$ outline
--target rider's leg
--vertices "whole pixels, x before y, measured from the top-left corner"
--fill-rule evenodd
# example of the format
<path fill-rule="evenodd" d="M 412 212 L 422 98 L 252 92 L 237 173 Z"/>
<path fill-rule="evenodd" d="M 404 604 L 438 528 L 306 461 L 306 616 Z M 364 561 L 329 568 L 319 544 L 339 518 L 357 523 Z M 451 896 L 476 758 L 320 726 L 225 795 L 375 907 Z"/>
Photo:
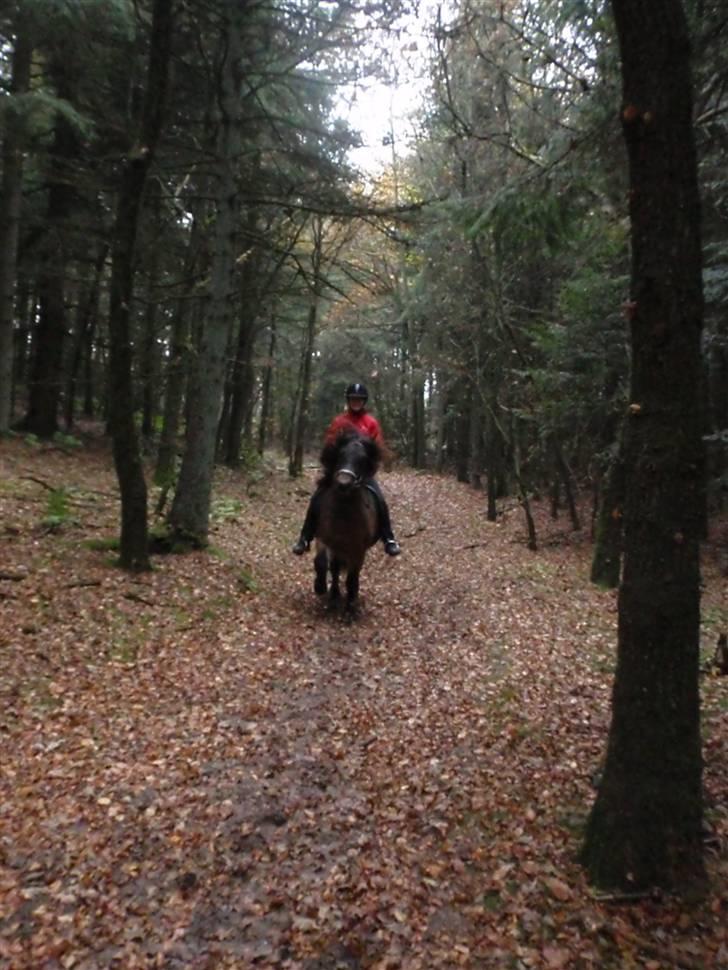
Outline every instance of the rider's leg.
<path fill-rule="evenodd" d="M 320 498 L 321 489 L 318 486 L 316 490 L 312 495 L 310 500 L 302 529 L 299 538 L 292 548 L 292 552 L 297 555 L 301 555 L 308 550 L 315 535 L 318 523 Z"/>
<path fill-rule="evenodd" d="M 401 554 L 401 548 L 394 536 L 388 505 L 385 499 L 380 486 L 376 479 L 371 479 L 367 481 L 367 485 L 377 498 L 379 507 L 380 538 L 384 545 L 385 552 L 392 557 Z"/>

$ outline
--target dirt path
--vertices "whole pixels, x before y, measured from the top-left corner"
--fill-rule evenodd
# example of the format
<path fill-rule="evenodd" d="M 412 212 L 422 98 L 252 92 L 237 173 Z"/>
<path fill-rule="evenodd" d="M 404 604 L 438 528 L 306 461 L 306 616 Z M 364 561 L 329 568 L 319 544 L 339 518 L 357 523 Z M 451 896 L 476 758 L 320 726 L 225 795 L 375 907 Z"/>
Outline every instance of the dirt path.
<path fill-rule="evenodd" d="M 0 967 L 17 968 L 388 968 L 622 968 L 719 967 L 725 959 L 726 857 L 717 851 L 726 836 L 723 684 L 711 678 L 706 686 L 706 751 L 714 893 L 694 908 L 662 899 L 618 906 L 593 900 L 573 859 L 606 735 L 616 619 L 614 597 L 588 585 L 588 543 L 539 516 L 545 549 L 536 555 L 526 550 L 516 509 L 490 525 L 483 516 L 482 497 L 449 479 L 400 472 L 382 476 L 405 552 L 397 561 L 373 551 L 362 575 L 364 610 L 352 627 L 323 612 L 312 592 L 312 564 L 287 553 L 305 508 L 306 490 L 272 471 L 254 481 L 220 473 L 213 542 L 217 554 L 160 559 L 153 573 L 135 580 L 113 569 L 106 554 L 83 546 L 89 534 L 114 532 L 114 484 L 106 454 L 39 453 L 17 442 L 4 451 L 0 503 L 6 530 L 0 563 L 3 623 L 4 764 L 0 821 Z M 75 516 L 52 534 L 40 525 L 48 490 L 31 478 L 68 488 Z M 706 643 L 728 614 L 726 593 L 708 562 Z"/>

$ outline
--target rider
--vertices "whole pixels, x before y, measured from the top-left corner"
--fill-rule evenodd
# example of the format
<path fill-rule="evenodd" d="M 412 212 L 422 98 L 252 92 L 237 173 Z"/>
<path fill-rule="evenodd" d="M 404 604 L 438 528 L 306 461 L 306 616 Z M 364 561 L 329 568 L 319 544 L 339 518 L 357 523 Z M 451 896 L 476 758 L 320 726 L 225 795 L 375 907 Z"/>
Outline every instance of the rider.
<path fill-rule="evenodd" d="M 369 392 L 362 383 L 353 383 L 346 388 L 347 409 L 333 419 L 325 434 L 325 443 L 330 443 L 342 432 L 353 428 L 372 438 L 380 447 L 384 448 L 384 441 L 380 424 L 375 417 L 365 410 Z M 394 536 L 388 507 L 378 483 L 373 477 L 366 481 L 366 485 L 377 497 L 379 506 L 380 536 L 386 553 L 392 557 L 401 554 L 401 548 Z M 300 555 L 308 551 L 316 531 L 319 509 L 320 485 L 311 498 L 302 530 L 299 538 L 292 548 L 293 554 Z"/>

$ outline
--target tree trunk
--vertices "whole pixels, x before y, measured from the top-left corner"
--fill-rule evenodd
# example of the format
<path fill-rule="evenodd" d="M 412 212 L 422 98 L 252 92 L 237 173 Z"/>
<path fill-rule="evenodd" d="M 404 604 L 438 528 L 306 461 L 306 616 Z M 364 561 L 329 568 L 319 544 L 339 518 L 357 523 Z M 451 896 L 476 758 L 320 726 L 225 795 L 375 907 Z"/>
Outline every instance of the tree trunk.
<path fill-rule="evenodd" d="M 150 442 L 154 435 L 154 424 L 158 406 L 161 363 L 157 335 L 158 304 L 155 290 L 159 265 L 160 246 L 158 242 L 162 238 L 161 203 L 160 185 L 153 180 L 148 187 L 152 190 L 147 196 L 147 205 L 152 210 L 151 229 L 153 239 L 150 251 L 145 261 L 145 267 L 147 279 L 146 296 L 146 305 L 144 310 L 141 343 L 142 352 L 139 366 L 142 395 L 142 414 L 141 433 L 143 438 Z"/>
<path fill-rule="evenodd" d="M 22 196 L 23 154 L 23 141 L 15 110 L 11 107 L 6 107 L 3 118 L 5 126 L 2 155 L 2 181 L 0 185 L 0 434 L 9 431 L 11 420 L 13 362 L 14 298 L 16 278 L 19 227 Z M 24 94 L 29 88 L 32 51 L 31 35 L 19 16 L 12 66 L 10 97 Z"/>
<path fill-rule="evenodd" d="M 94 339 L 97 327 L 96 313 L 92 318 L 85 338 L 83 366 L 84 372 L 84 390 L 83 415 L 90 419 L 94 417 L 95 411 L 95 376 L 94 359 L 98 352 L 95 346 Z"/>
<path fill-rule="evenodd" d="M 181 295 L 176 305 L 171 327 L 169 359 L 167 366 L 163 410 L 163 418 L 154 476 L 155 483 L 167 490 L 174 482 L 180 421 L 189 373 L 189 348 L 193 309 L 197 307 L 199 301 L 193 296 L 195 275 L 199 252 L 202 220 L 201 213 L 194 211 L 191 231 L 184 264 L 183 277 L 186 282 Z"/>
<path fill-rule="evenodd" d="M 626 498 L 624 571 L 619 594 L 618 660 L 612 699 L 612 719 L 603 779 L 589 819 L 582 856 L 591 880 L 599 886 L 638 890 L 656 886 L 672 889 L 703 885 L 701 761 L 699 697 L 699 539 L 704 500 L 703 425 L 703 379 L 700 348 L 702 317 L 700 223 L 687 26 L 680 0 L 612 0 L 622 57 L 623 93 L 622 123 L 629 156 L 632 251 L 632 294 L 630 304 L 632 355 L 631 401 L 625 435 Z"/>
<path fill-rule="evenodd" d="M 94 277 L 82 292 L 78 307 L 77 320 L 68 369 L 65 402 L 65 424 L 67 429 L 73 429 L 75 416 L 78 376 L 81 368 L 84 353 L 88 353 L 88 344 L 92 335 L 99 306 L 101 279 L 109 246 L 105 243 L 100 246 L 95 266 Z"/>
<path fill-rule="evenodd" d="M 323 239 L 323 225 L 321 217 L 315 215 L 313 222 L 312 281 L 311 295 L 302 355 L 301 386 L 298 411 L 289 463 L 289 473 L 291 477 L 300 477 L 303 469 L 303 457 L 308 427 L 313 349 L 314 350 L 318 309 Z"/>
<path fill-rule="evenodd" d="M 55 122 L 53 146 L 51 152 L 46 223 L 38 280 L 39 318 L 34 332 L 27 412 L 18 427 L 42 437 L 51 437 L 58 429 L 58 409 L 63 382 L 63 348 L 66 329 L 65 295 L 67 263 L 67 236 L 74 195 L 71 176 L 78 156 L 79 146 L 77 135 L 67 119 L 59 113 Z M 66 65 L 55 60 L 51 67 L 60 97 L 70 100 L 73 84 Z"/>
<path fill-rule="evenodd" d="M 487 520 L 493 522 L 497 520 L 497 499 L 500 493 L 500 486 L 503 476 L 503 448 L 502 439 L 495 416 L 498 401 L 494 398 L 487 404 L 485 434 L 486 438 L 487 486 Z"/>
<path fill-rule="evenodd" d="M 480 491 L 483 487 L 482 480 L 484 465 L 483 405 L 481 395 L 482 391 L 479 379 L 471 399 L 471 405 L 469 435 L 469 479 L 471 487 Z"/>
<path fill-rule="evenodd" d="M 252 396 L 254 379 L 252 361 L 255 342 L 258 299 L 256 284 L 259 266 L 257 255 L 252 247 L 242 267 L 240 286 L 241 300 L 238 336 L 232 372 L 230 392 L 230 410 L 223 450 L 225 464 L 233 468 L 239 466 L 243 431 Z M 252 237 L 255 231 L 255 217 L 253 213 L 247 220 L 247 232 Z"/>
<path fill-rule="evenodd" d="M 265 365 L 262 383 L 260 423 L 258 434 L 258 454 L 263 455 L 268 443 L 270 435 L 270 418 L 272 411 L 272 380 L 277 338 L 277 329 L 275 316 L 271 316 L 268 355 Z"/>
<path fill-rule="evenodd" d="M 412 466 L 419 469 L 426 468 L 426 439 L 425 416 L 425 385 L 423 371 L 419 368 L 412 368 L 411 373 L 410 400 L 411 406 L 412 446 Z M 414 359 L 412 353 L 409 359 Z"/>
<path fill-rule="evenodd" d="M 581 524 L 576 504 L 575 489 L 572 475 L 563 453 L 560 443 L 554 434 L 551 437 L 551 446 L 560 482 L 563 486 L 572 527 L 576 531 L 581 530 Z"/>
<path fill-rule="evenodd" d="M 446 449 L 446 429 L 448 418 L 449 388 L 449 381 L 444 368 L 436 370 L 435 401 L 435 469 L 437 473 L 442 473 L 445 467 Z M 441 342 L 437 347 L 440 352 L 441 348 Z"/>
<path fill-rule="evenodd" d="M 221 35 L 224 51 L 219 71 L 218 103 L 220 112 L 217 141 L 215 200 L 216 205 L 209 301 L 190 383 L 187 413 L 186 444 L 176 492 L 169 517 L 169 524 L 177 539 L 197 547 L 207 546 L 213 473 L 220 406 L 225 373 L 225 357 L 233 316 L 233 276 L 239 215 L 239 193 L 235 175 L 242 147 L 240 78 L 242 51 L 242 31 L 244 8 L 237 0 L 226 0 L 222 7 L 223 21 Z"/>
<path fill-rule="evenodd" d="M 149 59 L 144 106 L 139 143 L 130 150 L 123 172 L 118 201 L 112 246 L 109 324 L 109 412 L 115 466 L 121 494 L 120 566 L 138 572 L 149 568 L 147 520 L 147 490 L 133 410 L 132 344 L 130 322 L 134 272 L 134 257 L 139 217 L 145 183 L 162 124 L 162 113 L 167 84 L 171 45 L 173 0 L 155 0 L 153 9 Z"/>
<path fill-rule="evenodd" d="M 591 571 L 591 582 L 606 588 L 617 588 L 619 584 L 623 538 L 623 509 L 625 493 L 624 439 L 620 433 L 615 454 L 605 476 L 597 518 L 596 532 Z"/>
<path fill-rule="evenodd" d="M 526 519 L 528 540 L 527 544 L 529 549 L 534 552 L 538 550 L 538 541 L 534 518 L 531 509 L 528 489 L 522 475 L 520 456 L 521 451 L 520 444 L 520 430 L 515 419 L 512 425 L 512 451 L 514 476 L 516 481 L 521 505 Z"/>
<path fill-rule="evenodd" d="M 465 386 L 461 386 L 457 394 L 457 408 L 455 422 L 455 464 L 457 481 L 465 483 L 469 482 L 470 440 L 470 423 L 472 412 L 471 406 L 473 390 L 469 383 Z"/>
<path fill-rule="evenodd" d="M 28 365 L 27 349 L 31 327 L 30 322 L 35 316 L 35 301 L 29 287 L 27 278 L 20 275 L 17 286 L 16 314 L 18 325 L 14 334 L 13 347 L 13 378 L 11 392 L 11 400 L 10 413 L 14 415 L 16 408 L 16 399 L 18 395 L 18 388 L 25 384 Z"/>

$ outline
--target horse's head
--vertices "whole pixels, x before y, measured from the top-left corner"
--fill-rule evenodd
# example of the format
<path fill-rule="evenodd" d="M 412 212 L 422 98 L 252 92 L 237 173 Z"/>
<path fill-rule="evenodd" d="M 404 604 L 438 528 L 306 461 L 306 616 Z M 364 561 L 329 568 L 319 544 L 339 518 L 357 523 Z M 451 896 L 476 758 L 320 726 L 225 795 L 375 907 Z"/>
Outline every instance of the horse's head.
<path fill-rule="evenodd" d="M 342 432 L 332 443 L 325 445 L 321 455 L 321 462 L 324 469 L 324 481 L 335 486 L 339 491 L 346 492 L 359 486 L 364 481 L 374 476 L 377 470 L 381 454 L 379 447 L 371 438 L 354 431 Z"/>

